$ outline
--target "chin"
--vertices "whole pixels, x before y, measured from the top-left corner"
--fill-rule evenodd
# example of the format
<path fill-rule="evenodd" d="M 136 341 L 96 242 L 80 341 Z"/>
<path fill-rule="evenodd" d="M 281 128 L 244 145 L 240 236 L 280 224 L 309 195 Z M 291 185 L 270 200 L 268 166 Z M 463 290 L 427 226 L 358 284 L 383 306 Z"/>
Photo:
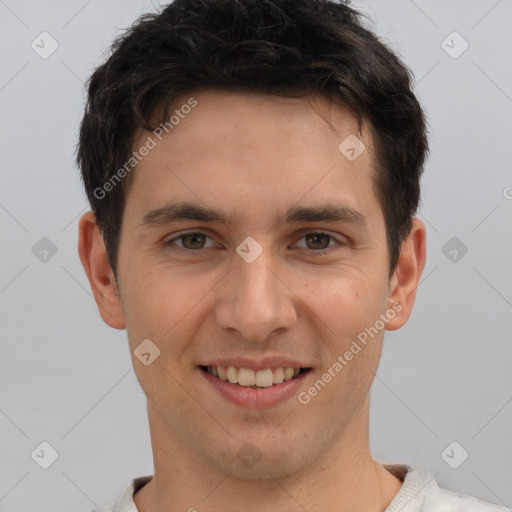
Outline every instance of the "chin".
<path fill-rule="evenodd" d="M 295 443 L 288 438 L 288 443 L 284 443 L 280 440 L 269 441 L 266 433 L 262 441 L 252 440 L 250 435 L 246 435 L 243 442 L 233 440 L 229 443 L 224 444 L 223 452 L 211 452 L 211 444 L 205 448 L 210 450 L 202 456 L 220 472 L 228 474 L 232 477 L 247 480 L 266 480 L 287 477 L 302 471 L 313 463 L 315 456 L 310 445 L 308 454 L 298 448 L 304 448 L 308 444 L 297 439 Z"/>

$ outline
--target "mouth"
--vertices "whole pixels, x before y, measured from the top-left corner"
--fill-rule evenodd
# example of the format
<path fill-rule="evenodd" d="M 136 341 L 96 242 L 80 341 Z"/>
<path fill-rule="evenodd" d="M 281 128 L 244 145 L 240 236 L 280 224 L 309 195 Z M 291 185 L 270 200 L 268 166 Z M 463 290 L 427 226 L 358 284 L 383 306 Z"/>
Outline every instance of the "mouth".
<path fill-rule="evenodd" d="M 313 369 L 310 367 L 301 368 L 297 367 L 279 367 L 262 369 L 257 371 L 247 368 L 228 366 L 198 366 L 202 371 L 220 380 L 245 388 L 257 389 L 274 387 L 285 382 L 294 380 Z"/>

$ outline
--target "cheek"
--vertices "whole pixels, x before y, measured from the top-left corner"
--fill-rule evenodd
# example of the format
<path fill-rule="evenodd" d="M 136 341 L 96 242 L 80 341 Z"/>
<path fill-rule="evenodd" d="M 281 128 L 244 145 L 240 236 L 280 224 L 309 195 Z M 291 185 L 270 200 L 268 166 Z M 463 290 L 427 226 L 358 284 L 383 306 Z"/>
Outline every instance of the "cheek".
<path fill-rule="evenodd" d="M 190 308 L 189 304 L 190 300 L 185 287 L 181 286 L 169 286 L 169 283 L 162 279 L 161 275 L 154 272 L 143 273 L 128 270 L 128 275 L 136 276 L 130 282 L 123 294 L 123 306 L 129 334 L 130 342 L 135 344 L 140 340 L 147 338 L 153 340 L 162 349 L 163 340 L 173 337 L 173 328 L 183 319 Z"/>
<path fill-rule="evenodd" d="M 379 318 L 384 302 L 385 288 L 380 289 L 381 285 L 377 280 L 354 271 L 351 275 L 321 280 L 315 287 L 309 286 L 305 287 L 304 302 L 314 315 L 308 314 L 317 324 L 329 353 L 324 371 L 331 370 L 336 376 L 330 386 L 331 391 L 325 394 L 323 400 L 339 399 L 343 396 L 343 400 L 357 402 L 370 387 L 379 363 L 382 346 L 383 331 L 375 332 L 371 328 Z M 336 361 L 341 365 L 333 366 Z"/>
<path fill-rule="evenodd" d="M 132 280 L 131 285 L 123 298 L 128 337 L 133 365 L 138 380 L 145 394 L 156 404 L 164 404 L 170 394 L 178 405 L 187 400 L 178 382 L 182 381 L 184 377 L 181 372 L 182 358 L 188 337 L 182 330 L 187 325 L 183 320 L 191 308 L 187 299 L 173 287 L 171 287 L 154 273 L 147 273 Z M 150 351 L 152 362 L 148 365 L 138 358 L 137 353 L 141 353 L 141 348 L 149 345 L 140 345 L 144 340 L 150 340 L 154 345 L 150 345 L 144 352 Z"/>
<path fill-rule="evenodd" d="M 304 282 L 302 301 L 332 330 L 331 334 L 333 337 L 338 336 L 345 340 L 347 336 L 357 336 L 360 330 L 373 324 L 380 312 L 383 302 L 383 290 L 377 289 L 379 285 L 368 276 L 355 271 L 351 273 L 334 274 L 315 279 L 314 285 L 309 282 Z"/>

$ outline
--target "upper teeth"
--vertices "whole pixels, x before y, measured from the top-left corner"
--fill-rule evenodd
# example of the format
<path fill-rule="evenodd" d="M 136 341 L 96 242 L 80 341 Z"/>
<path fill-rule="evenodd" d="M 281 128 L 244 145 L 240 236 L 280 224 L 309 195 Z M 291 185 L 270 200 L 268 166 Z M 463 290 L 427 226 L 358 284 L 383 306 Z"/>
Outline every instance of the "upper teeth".
<path fill-rule="evenodd" d="M 250 386 L 267 387 L 290 380 L 299 374 L 300 368 L 289 367 L 285 368 L 281 367 L 272 369 L 271 368 L 255 371 L 251 369 L 243 368 L 239 368 L 232 366 L 227 367 L 215 366 L 208 366 L 207 371 L 225 381 L 229 381 L 230 383 L 248 387 Z"/>

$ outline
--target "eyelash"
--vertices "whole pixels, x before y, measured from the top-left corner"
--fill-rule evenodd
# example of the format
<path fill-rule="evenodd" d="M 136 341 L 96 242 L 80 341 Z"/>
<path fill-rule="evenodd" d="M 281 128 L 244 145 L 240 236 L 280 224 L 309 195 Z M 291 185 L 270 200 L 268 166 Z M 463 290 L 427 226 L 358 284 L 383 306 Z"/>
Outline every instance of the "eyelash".
<path fill-rule="evenodd" d="M 165 247 L 172 252 L 195 256 L 199 256 L 208 248 L 196 249 L 187 249 L 178 247 L 172 243 L 188 235 L 201 234 L 211 239 L 211 237 L 205 233 L 197 231 L 193 231 L 189 232 L 183 233 L 164 242 Z M 308 231 L 301 235 L 299 240 L 308 235 L 314 234 L 317 235 L 326 235 L 329 239 L 329 243 L 334 240 L 339 247 L 333 246 L 319 250 L 304 248 L 310 251 L 317 255 L 324 255 L 340 249 L 343 246 L 348 244 L 341 242 L 328 233 L 321 231 Z"/>

